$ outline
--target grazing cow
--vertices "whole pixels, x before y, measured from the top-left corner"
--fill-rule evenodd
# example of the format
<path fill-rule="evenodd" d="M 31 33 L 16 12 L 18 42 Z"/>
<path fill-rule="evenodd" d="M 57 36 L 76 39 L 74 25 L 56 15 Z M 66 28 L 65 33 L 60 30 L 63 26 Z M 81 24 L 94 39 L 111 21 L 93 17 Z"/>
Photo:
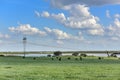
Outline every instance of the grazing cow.
<path fill-rule="evenodd" d="M 54 58 L 51 59 L 54 60 Z"/>
<path fill-rule="evenodd" d="M 21 57 L 24 59 L 25 59 L 25 56 Z"/>

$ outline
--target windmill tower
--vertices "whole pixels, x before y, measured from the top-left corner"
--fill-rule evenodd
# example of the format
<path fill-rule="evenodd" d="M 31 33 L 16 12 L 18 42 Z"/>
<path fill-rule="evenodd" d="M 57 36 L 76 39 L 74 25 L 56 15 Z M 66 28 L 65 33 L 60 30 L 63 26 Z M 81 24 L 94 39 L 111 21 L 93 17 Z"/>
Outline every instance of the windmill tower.
<path fill-rule="evenodd" d="M 23 48 L 24 54 L 23 58 L 25 58 L 26 48 L 27 38 L 25 37 L 23 37 Z"/>

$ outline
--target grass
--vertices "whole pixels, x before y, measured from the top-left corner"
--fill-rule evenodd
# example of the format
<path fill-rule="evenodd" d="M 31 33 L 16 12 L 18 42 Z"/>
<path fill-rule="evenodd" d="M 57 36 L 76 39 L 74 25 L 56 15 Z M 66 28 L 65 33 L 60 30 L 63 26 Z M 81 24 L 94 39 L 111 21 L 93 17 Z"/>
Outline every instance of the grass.
<path fill-rule="evenodd" d="M 20 57 L 0 57 L 0 80 L 120 80 L 120 60 L 116 58 L 107 58 L 100 60 L 99 61 L 97 57 L 91 57 L 83 58 L 83 60 L 82 61 L 78 59 L 79 60 L 74 60 L 76 59 L 72 57 L 69 61 L 67 58 L 68 57 L 62 57 L 62 60 L 60 61 L 55 58 L 53 60 L 50 58 L 46 57 L 36 58 L 35 60 L 32 58 L 26 58 L 24 59 Z"/>

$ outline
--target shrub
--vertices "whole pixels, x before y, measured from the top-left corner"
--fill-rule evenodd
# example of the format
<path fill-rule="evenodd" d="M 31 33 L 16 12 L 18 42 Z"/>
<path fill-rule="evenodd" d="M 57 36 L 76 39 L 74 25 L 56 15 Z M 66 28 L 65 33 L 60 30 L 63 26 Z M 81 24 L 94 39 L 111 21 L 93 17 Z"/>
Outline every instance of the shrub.
<path fill-rule="evenodd" d="M 36 60 L 35 56 L 34 58 L 33 56 L 33 60 Z"/>
<path fill-rule="evenodd" d="M 87 54 L 83 53 L 81 54 L 80 55 L 80 56 L 87 57 Z"/>
<path fill-rule="evenodd" d="M 62 55 L 62 52 L 58 51 L 56 51 L 55 53 L 54 51 L 54 56 L 58 56 Z"/>
<path fill-rule="evenodd" d="M 78 58 L 75 58 L 75 60 L 78 60 Z"/>
<path fill-rule="evenodd" d="M 71 55 L 76 56 L 80 55 L 79 54 L 78 52 L 75 52 Z"/>
<path fill-rule="evenodd" d="M 70 60 L 72 58 L 69 57 L 66 59 Z"/>
<path fill-rule="evenodd" d="M 54 58 L 51 59 L 54 60 Z"/>

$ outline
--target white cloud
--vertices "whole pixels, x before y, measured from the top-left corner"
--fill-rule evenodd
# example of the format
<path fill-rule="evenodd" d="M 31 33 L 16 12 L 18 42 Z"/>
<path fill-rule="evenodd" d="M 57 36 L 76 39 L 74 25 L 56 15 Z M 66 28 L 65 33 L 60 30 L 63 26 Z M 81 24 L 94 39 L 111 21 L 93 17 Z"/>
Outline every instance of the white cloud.
<path fill-rule="evenodd" d="M 64 42 L 60 40 L 57 40 L 57 43 L 60 44 L 64 44 Z"/>
<path fill-rule="evenodd" d="M 38 17 L 42 17 L 40 16 L 45 17 L 46 17 L 46 18 L 50 16 L 50 14 L 46 11 L 44 11 L 41 13 L 37 11 L 35 11 L 35 15 Z"/>
<path fill-rule="evenodd" d="M 79 31 L 78 34 L 80 36 L 82 36 L 82 32 Z"/>
<path fill-rule="evenodd" d="M 61 22 L 62 24 L 65 20 L 66 22 L 66 18 L 64 14 L 64 13 L 60 13 L 56 14 L 51 14 L 51 17 Z"/>
<path fill-rule="evenodd" d="M 114 22 L 115 26 L 119 28 L 120 28 L 120 23 L 119 19 L 116 18 Z"/>
<path fill-rule="evenodd" d="M 114 17 L 116 18 L 120 18 L 120 14 L 115 14 Z"/>
<path fill-rule="evenodd" d="M 90 14 L 89 9 L 89 7 L 87 7 L 84 5 L 71 5 L 66 7 L 70 7 L 68 9 L 64 8 L 69 11 L 70 15 L 70 16 L 66 18 L 66 22 L 65 20 L 63 24 L 68 27 L 81 29 L 82 28 L 94 28 L 98 27 L 97 24 L 97 22 L 98 18 Z"/>
<path fill-rule="evenodd" d="M 29 24 L 23 24 L 25 25 L 21 25 L 17 27 L 9 27 L 9 29 L 11 32 L 15 32 L 20 33 L 27 35 L 36 35 L 45 36 L 47 34 L 45 32 L 38 29 L 34 27 L 30 27 L 32 26 Z"/>
<path fill-rule="evenodd" d="M 87 7 L 84 5 L 70 5 L 69 6 L 65 6 L 62 8 L 70 13 L 68 14 L 70 14 L 67 18 L 64 13 L 53 14 L 55 13 L 50 14 L 47 12 L 49 14 L 49 18 L 52 18 L 56 20 L 60 23 L 67 27 L 72 28 L 78 29 L 91 30 L 92 29 L 97 32 L 95 33 L 98 34 L 103 35 L 104 30 L 102 26 L 98 23 L 99 19 L 98 17 L 92 15 L 89 11 L 89 7 Z"/>
<path fill-rule="evenodd" d="M 90 6 L 98 6 L 110 4 L 120 4 L 120 0 L 51 0 L 52 5 L 56 7 L 62 7 L 67 5 L 76 4 L 82 4 Z"/>
<path fill-rule="evenodd" d="M 89 7 L 88 7 L 84 5 L 74 4 L 76 5 L 72 5 L 64 6 L 63 9 L 68 10 L 72 16 L 75 16 L 78 17 L 76 16 L 81 17 L 86 17 L 90 16 Z"/>
<path fill-rule="evenodd" d="M 108 27 L 108 32 L 106 32 L 107 35 L 111 37 L 112 40 L 116 40 L 120 39 L 120 30 L 119 32 L 120 28 L 120 20 L 116 18 L 114 21 L 115 22 Z"/>
<path fill-rule="evenodd" d="M 103 32 L 104 34 L 104 30 L 102 29 L 91 29 L 93 30 L 88 30 L 88 33 L 92 35 L 97 35 L 95 36 L 102 35 L 100 36 L 104 35 Z"/>
<path fill-rule="evenodd" d="M 74 36 L 63 31 L 58 29 L 51 29 L 47 27 L 44 28 L 46 32 L 50 35 L 54 36 L 55 38 L 59 40 L 60 43 L 60 40 L 69 40 L 67 39 L 74 40 L 84 40 L 83 36 L 82 35 L 78 36 Z"/>
<path fill-rule="evenodd" d="M 53 32 L 52 31 L 50 28 L 46 27 L 43 28 L 49 33 Z"/>
<path fill-rule="evenodd" d="M 45 32 L 48 32 L 48 34 L 52 34 L 53 35 L 58 39 L 70 39 L 70 35 L 65 32 L 61 31 L 63 30 L 55 29 L 51 29 L 47 27 L 43 28 L 47 31 Z"/>
<path fill-rule="evenodd" d="M 106 16 L 107 18 L 111 18 L 109 10 L 106 10 Z"/>
<path fill-rule="evenodd" d="M 41 15 L 42 17 L 46 17 L 46 18 L 50 16 L 50 15 L 47 11 L 43 11 Z"/>
<path fill-rule="evenodd" d="M 9 38 L 10 36 L 8 34 L 4 34 L 0 33 L 0 38 Z"/>

